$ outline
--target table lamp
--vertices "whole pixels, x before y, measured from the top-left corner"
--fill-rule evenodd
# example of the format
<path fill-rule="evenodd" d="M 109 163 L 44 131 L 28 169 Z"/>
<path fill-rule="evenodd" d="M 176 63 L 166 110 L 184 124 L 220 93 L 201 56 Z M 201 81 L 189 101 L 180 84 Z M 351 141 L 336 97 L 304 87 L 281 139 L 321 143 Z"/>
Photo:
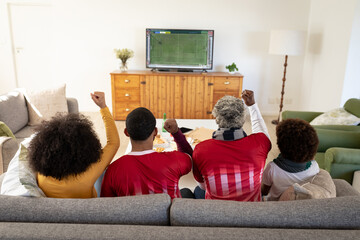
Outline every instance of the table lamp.
<path fill-rule="evenodd" d="M 283 75 L 282 84 L 281 98 L 280 103 L 280 108 L 277 120 L 273 120 L 272 123 L 276 125 L 280 122 L 280 115 L 282 111 L 283 105 L 284 91 L 286 78 L 286 74 L 287 60 L 289 55 L 295 56 L 298 55 L 302 55 L 304 51 L 305 45 L 305 39 L 306 35 L 304 31 L 284 30 L 271 30 L 270 42 L 269 51 L 270 54 L 285 55 L 284 71 Z"/>

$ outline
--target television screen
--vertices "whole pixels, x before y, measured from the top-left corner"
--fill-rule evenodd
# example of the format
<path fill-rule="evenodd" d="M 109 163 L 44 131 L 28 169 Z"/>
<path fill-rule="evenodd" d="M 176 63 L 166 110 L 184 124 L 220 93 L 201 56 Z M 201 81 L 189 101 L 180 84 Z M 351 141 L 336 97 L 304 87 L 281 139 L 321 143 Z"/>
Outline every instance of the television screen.
<path fill-rule="evenodd" d="M 213 66 L 213 54 L 214 32 L 213 30 L 191 30 L 169 29 L 146 29 L 146 68 L 162 69 L 205 70 L 211 70 Z"/>

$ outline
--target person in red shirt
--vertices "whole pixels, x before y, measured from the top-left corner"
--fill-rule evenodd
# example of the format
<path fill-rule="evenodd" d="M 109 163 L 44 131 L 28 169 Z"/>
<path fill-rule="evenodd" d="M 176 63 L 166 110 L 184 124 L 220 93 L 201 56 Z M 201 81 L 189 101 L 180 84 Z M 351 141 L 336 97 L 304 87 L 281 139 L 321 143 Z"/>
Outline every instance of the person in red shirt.
<path fill-rule="evenodd" d="M 134 195 L 140 195 L 160 193 L 166 193 L 173 199 L 181 196 L 179 185 L 179 181 L 180 177 L 190 172 L 192 165 L 191 156 L 182 152 L 192 153 L 192 149 L 179 129 L 174 119 L 169 119 L 165 122 L 164 127 L 167 131 L 173 135 L 174 139 L 177 144 L 179 151 L 165 152 L 158 153 L 153 150 L 153 141 L 157 133 L 156 120 L 153 114 L 147 108 L 137 108 L 130 113 L 126 119 L 126 127 L 124 131 L 125 135 L 131 138 L 132 151 L 128 154 L 121 157 L 112 163 L 108 168 L 104 176 L 101 189 L 101 197 L 129 196 Z"/>
<path fill-rule="evenodd" d="M 194 177 L 199 184 L 195 191 L 196 198 L 205 189 L 205 199 L 214 199 L 244 201 L 261 201 L 261 185 L 262 175 L 268 153 L 271 148 L 271 143 L 268 135 L 266 126 L 255 101 L 253 92 L 249 90 L 245 90 L 242 94 L 242 99 L 249 108 L 253 134 L 247 136 L 242 128 L 245 121 L 246 114 L 244 104 L 241 99 L 236 98 L 232 96 L 225 96 L 218 101 L 215 106 L 212 113 L 216 119 L 219 129 L 213 133 L 213 137 L 196 145 L 193 154 L 193 171 Z"/>

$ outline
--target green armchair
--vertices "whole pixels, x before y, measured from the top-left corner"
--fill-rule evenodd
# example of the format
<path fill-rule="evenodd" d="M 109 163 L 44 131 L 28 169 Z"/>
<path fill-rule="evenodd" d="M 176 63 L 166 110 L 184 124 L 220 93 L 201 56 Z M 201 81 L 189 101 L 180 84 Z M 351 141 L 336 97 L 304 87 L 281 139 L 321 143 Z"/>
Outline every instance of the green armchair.
<path fill-rule="evenodd" d="M 316 125 L 314 127 L 317 132 L 319 139 L 319 146 L 315 158 L 321 168 L 327 170 L 333 178 L 340 178 L 352 183 L 354 171 L 360 170 L 360 126 L 338 125 Z M 306 120 L 304 121 L 311 122 L 316 117 L 324 112 L 287 111 L 282 112 L 282 119 L 296 118 Z M 353 99 L 348 100 L 344 105 L 344 109 L 355 116 L 360 117 L 360 99 Z"/>

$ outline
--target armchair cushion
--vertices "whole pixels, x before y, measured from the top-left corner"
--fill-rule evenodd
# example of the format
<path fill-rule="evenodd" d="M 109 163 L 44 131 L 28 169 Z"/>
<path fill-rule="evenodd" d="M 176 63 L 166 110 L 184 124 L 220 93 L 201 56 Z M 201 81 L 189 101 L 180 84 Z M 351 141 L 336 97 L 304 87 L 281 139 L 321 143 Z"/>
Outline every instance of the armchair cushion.
<path fill-rule="evenodd" d="M 338 108 L 324 113 L 318 116 L 309 123 L 312 125 L 358 125 L 360 122 L 360 118 L 348 112 L 343 108 Z"/>
<path fill-rule="evenodd" d="M 354 148 L 360 148 L 360 132 L 355 132 L 343 130 L 324 129 L 320 128 L 315 128 L 316 131 L 318 136 L 319 140 L 318 152 L 324 152 L 329 148 L 333 147 Z"/>

